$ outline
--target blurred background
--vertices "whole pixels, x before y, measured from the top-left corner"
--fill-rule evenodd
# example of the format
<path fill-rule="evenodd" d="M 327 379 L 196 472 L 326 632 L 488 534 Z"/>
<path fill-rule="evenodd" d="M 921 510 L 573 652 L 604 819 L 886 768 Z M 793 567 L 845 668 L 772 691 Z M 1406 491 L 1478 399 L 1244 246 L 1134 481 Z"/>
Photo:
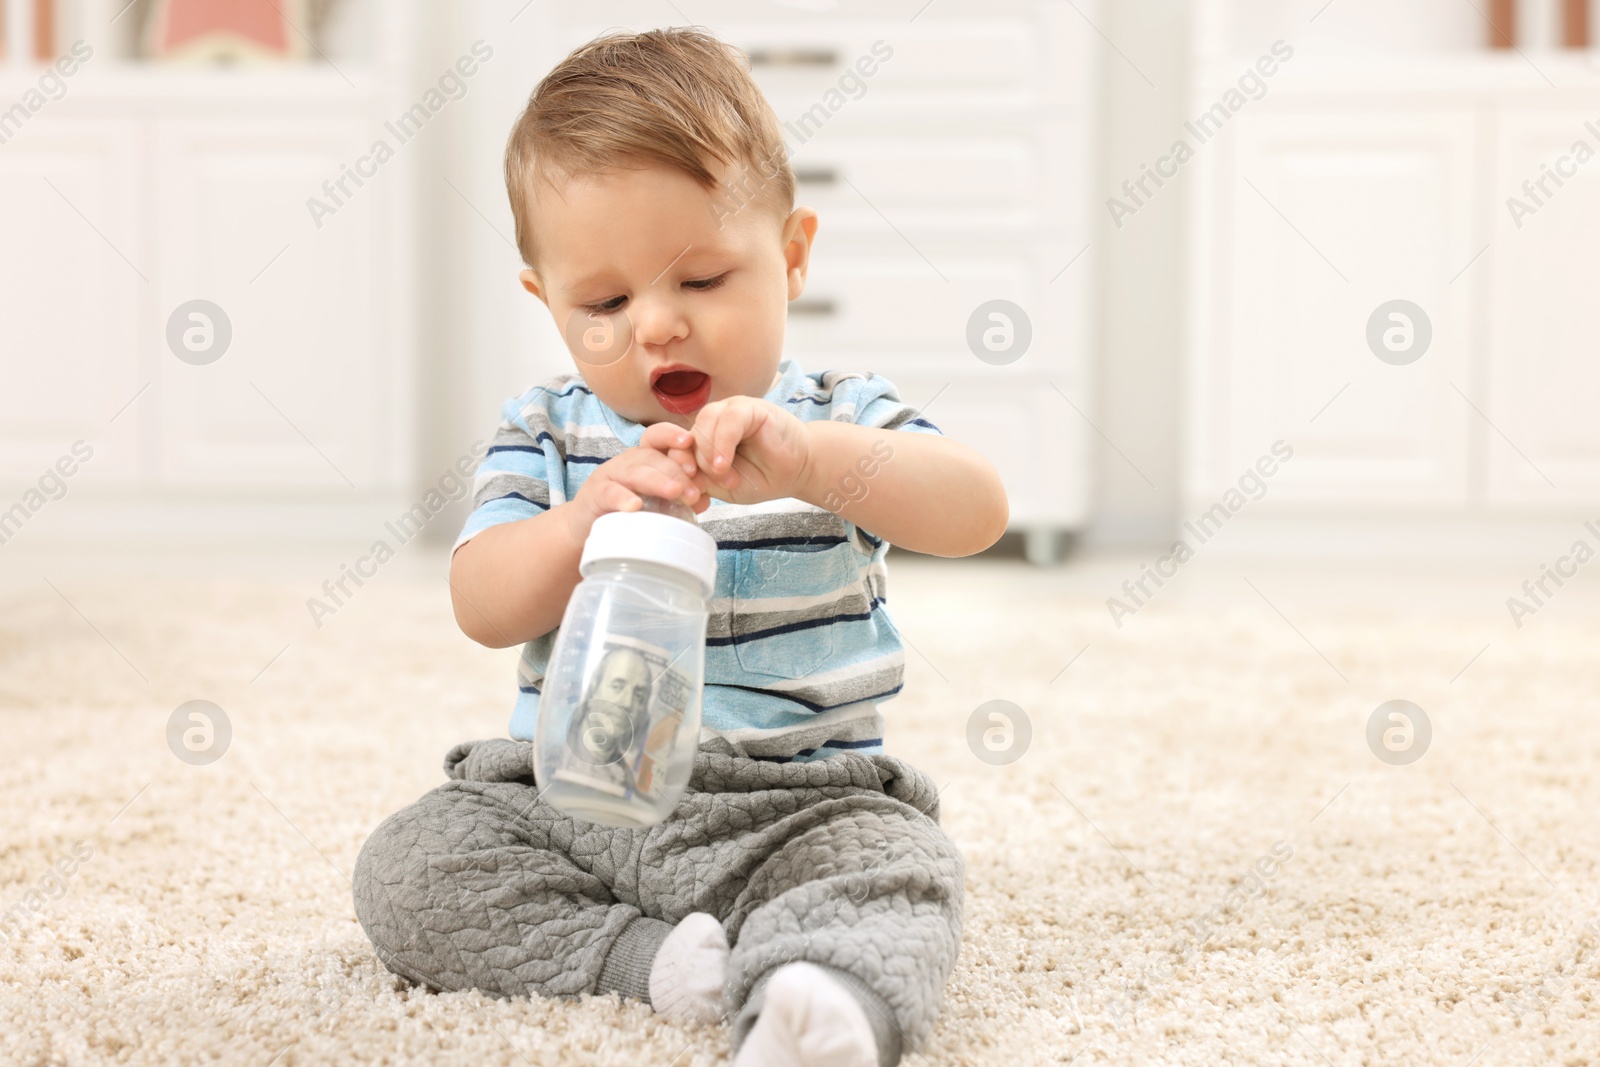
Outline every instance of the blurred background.
<path fill-rule="evenodd" d="M 1076 549 L 1167 547 L 1281 440 L 1294 457 L 1248 492 L 1214 551 L 1368 558 L 1522 552 L 1600 503 L 1600 426 L 1589 409 L 1600 379 L 1587 324 L 1594 226 L 1600 219 L 1600 71 L 1587 1 L 1354 0 L 758 2 L 446 3 L 304 0 L 6 0 L 0 91 L 0 293 L 4 321 L 0 540 L 58 544 L 366 540 L 427 498 L 424 543 L 449 543 L 467 509 L 457 492 L 427 495 L 493 428 L 501 399 L 573 366 L 545 309 L 521 290 L 500 166 L 505 134 L 536 80 L 571 48 L 607 28 L 701 22 L 744 49 L 788 133 L 801 201 L 822 214 L 811 284 L 791 311 L 789 351 L 804 367 L 877 369 L 940 426 L 990 455 L 1007 479 L 1014 532 L 1000 548 L 1048 564 Z M 875 45 L 891 57 L 858 74 Z"/>
<path fill-rule="evenodd" d="M 700 23 L 744 49 L 788 136 L 799 198 L 821 215 L 808 290 L 790 307 L 788 353 L 807 370 L 877 370 L 932 422 L 991 457 L 1011 495 L 1011 532 L 977 559 L 893 555 L 889 600 L 905 651 L 905 686 L 886 710 L 887 747 L 941 783 L 941 821 L 969 863 L 965 944 L 929 1064 L 1078 1062 L 1286 1064 L 1591 1062 L 1600 987 L 1593 923 L 1600 793 L 1600 569 L 1600 370 L 1593 329 L 1600 218 L 1600 62 L 1591 0 L 589 0 L 0 0 L 0 723 L 12 755 L 0 775 L 0 1018 L 0 1062 L 571 1063 L 723 1063 L 724 1034 L 639 1022 L 643 1007 L 425 995 L 400 987 L 377 961 L 351 910 L 349 871 L 374 825 L 440 781 L 439 755 L 461 739 L 505 734 L 519 650 L 477 647 L 454 625 L 445 574 L 473 466 L 506 398 L 575 366 L 544 306 L 521 289 L 501 166 L 505 136 L 536 82 L 571 49 L 606 29 Z M 1293 863 L 1237 908 L 1242 880 L 1285 848 Z M 1199 922 L 1206 951 L 1170 956 Z"/>

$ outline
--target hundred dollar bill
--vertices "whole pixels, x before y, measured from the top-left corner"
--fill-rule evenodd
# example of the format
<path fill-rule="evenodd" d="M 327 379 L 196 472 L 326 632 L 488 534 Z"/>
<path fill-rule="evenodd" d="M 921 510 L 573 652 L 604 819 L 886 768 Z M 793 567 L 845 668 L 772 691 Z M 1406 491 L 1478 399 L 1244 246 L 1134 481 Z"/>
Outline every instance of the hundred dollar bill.
<path fill-rule="evenodd" d="M 690 682 L 661 647 L 627 635 L 600 634 L 589 653 L 582 697 L 573 709 L 567 738 L 554 779 L 584 786 L 626 800 L 639 797 L 652 802 L 664 794 L 666 777 L 690 695 Z"/>

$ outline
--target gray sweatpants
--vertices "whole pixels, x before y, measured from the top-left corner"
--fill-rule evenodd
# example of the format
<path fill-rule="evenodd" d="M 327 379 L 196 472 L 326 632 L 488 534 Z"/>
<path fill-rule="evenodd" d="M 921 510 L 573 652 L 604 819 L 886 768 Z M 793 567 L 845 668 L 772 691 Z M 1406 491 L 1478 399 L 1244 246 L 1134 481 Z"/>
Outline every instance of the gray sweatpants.
<path fill-rule="evenodd" d="M 928 776 L 895 757 L 846 752 L 818 762 L 779 764 L 701 749 L 686 794 L 669 820 L 644 830 L 617 829 L 573 820 L 540 800 L 533 782 L 530 742 L 491 740 L 457 744 L 445 758 L 449 780 L 381 823 L 361 851 L 353 877 L 356 912 L 382 963 L 401 977 L 441 990 L 478 989 L 495 996 L 568 996 L 615 991 L 649 1001 L 648 975 L 655 953 L 672 926 L 691 912 L 708 912 L 721 921 L 732 949 L 725 990 L 737 1048 L 760 1012 L 765 981 L 777 966 L 800 959 L 822 966 L 859 998 L 879 1037 L 880 1062 L 888 1066 L 927 1040 L 960 946 L 965 864 L 938 824 L 938 791 Z"/>

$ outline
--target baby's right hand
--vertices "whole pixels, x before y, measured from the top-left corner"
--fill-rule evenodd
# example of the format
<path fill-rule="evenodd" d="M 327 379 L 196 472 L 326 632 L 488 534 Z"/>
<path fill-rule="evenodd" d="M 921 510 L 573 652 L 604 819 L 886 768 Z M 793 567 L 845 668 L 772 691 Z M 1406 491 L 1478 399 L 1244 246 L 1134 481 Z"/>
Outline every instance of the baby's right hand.
<path fill-rule="evenodd" d="M 669 422 L 661 422 L 646 427 L 638 445 L 597 466 L 582 485 L 570 504 L 575 533 L 580 540 L 587 538 L 590 527 L 599 516 L 613 511 L 637 511 L 643 506 L 642 495 L 650 495 L 669 500 L 680 500 L 698 514 L 710 507 L 709 480 L 697 470 L 691 472 L 667 455 L 669 449 L 689 450 L 694 439 L 689 432 Z"/>

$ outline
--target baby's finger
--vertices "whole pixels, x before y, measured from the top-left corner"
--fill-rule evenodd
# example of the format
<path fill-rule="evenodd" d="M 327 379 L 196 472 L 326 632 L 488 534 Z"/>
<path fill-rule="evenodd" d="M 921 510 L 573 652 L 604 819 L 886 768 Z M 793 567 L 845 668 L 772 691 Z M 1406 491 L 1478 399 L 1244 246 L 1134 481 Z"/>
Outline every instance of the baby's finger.
<path fill-rule="evenodd" d="M 703 424 L 696 422 L 696 439 L 698 460 L 701 468 L 717 483 L 724 486 L 728 484 L 728 476 L 732 463 L 732 448 L 720 453 L 722 458 L 718 462 L 719 450 L 718 443 L 729 435 L 728 425 L 733 424 L 735 434 L 738 427 L 733 423 L 734 415 L 725 406 Z"/>
<path fill-rule="evenodd" d="M 717 412 L 702 408 L 693 426 L 693 438 L 692 447 L 695 460 L 700 471 L 710 474 L 714 473 L 711 464 L 711 453 L 709 436 L 717 421 Z"/>
<path fill-rule="evenodd" d="M 692 473 L 684 470 L 682 464 L 669 456 L 667 450 L 659 451 L 649 448 L 637 448 L 625 454 L 627 458 L 626 469 L 635 470 L 645 469 L 655 471 L 687 482 Z"/>
<path fill-rule="evenodd" d="M 659 422 L 646 427 L 641 437 L 640 446 L 665 452 L 671 448 L 683 449 L 692 446 L 693 437 L 690 432 L 670 422 Z"/>
<path fill-rule="evenodd" d="M 731 486 L 734 475 L 733 463 L 738 447 L 748 433 L 754 414 L 749 407 L 741 407 L 728 413 L 728 417 L 719 422 L 714 432 L 715 454 L 723 458 L 714 470 L 722 472 L 726 484 Z"/>
<path fill-rule="evenodd" d="M 700 491 L 681 467 L 662 453 L 644 449 L 636 453 L 632 462 L 615 473 L 614 477 L 637 493 L 657 496 L 669 500 L 683 499 L 691 501 L 699 497 Z"/>
<path fill-rule="evenodd" d="M 615 481 L 611 481 L 600 488 L 597 504 L 599 514 L 621 511 L 636 511 L 643 507 L 643 500 L 625 485 Z"/>
<path fill-rule="evenodd" d="M 682 469 L 688 475 L 692 476 L 699 473 L 699 467 L 693 452 L 690 448 L 668 448 L 667 453 L 668 458 Z M 692 436 L 690 440 L 692 446 Z"/>

